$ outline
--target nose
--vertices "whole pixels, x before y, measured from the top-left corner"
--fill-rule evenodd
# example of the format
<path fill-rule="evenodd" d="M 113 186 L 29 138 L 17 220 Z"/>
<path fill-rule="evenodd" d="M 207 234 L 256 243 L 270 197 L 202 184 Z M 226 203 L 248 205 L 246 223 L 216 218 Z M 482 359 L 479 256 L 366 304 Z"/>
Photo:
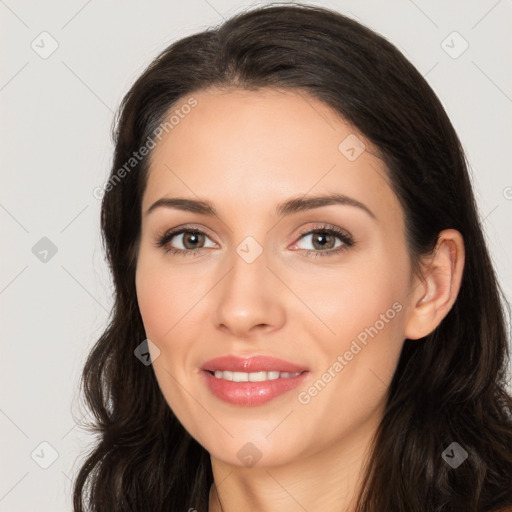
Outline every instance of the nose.
<path fill-rule="evenodd" d="M 285 306 L 286 290 L 281 281 L 278 279 L 268 251 L 263 250 L 253 261 L 241 252 L 233 255 L 231 268 L 219 284 L 217 288 L 216 307 L 214 314 L 215 327 L 236 338 L 247 339 L 264 332 L 269 333 L 282 327 L 285 321 L 286 313 Z"/>

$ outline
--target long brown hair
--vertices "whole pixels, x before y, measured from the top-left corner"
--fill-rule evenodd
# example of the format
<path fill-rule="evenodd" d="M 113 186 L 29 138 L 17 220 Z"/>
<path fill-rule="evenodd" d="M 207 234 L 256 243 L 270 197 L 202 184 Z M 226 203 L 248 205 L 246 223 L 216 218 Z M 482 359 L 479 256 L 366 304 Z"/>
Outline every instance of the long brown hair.
<path fill-rule="evenodd" d="M 173 105 L 208 87 L 271 88 L 298 90 L 331 106 L 377 147 L 387 165 L 390 181 L 405 212 L 408 247 L 413 264 L 434 248 L 439 231 L 451 227 L 461 232 L 465 240 L 466 260 L 461 288 L 454 306 L 435 331 L 421 340 L 406 340 L 389 391 L 388 405 L 376 436 L 358 504 L 358 512 L 492 512 L 512 504 L 512 397 L 506 392 L 508 352 L 504 302 L 486 246 L 461 144 L 438 98 L 420 74 L 391 43 L 359 23 L 332 10 L 303 4 L 269 5 L 243 12 L 219 26 L 174 42 L 155 59 L 125 95 L 116 120 L 114 159 L 110 178 L 120 175 L 119 171 L 158 128 Z M 86 427 L 97 435 L 97 442 L 83 463 L 74 485 L 74 511 L 112 512 L 207 511 L 212 474 L 209 453 L 193 439 L 174 416 L 160 390 L 151 366 L 144 366 L 132 353 L 146 337 L 136 299 L 135 272 L 141 222 L 141 199 L 145 186 L 149 156 L 143 157 L 119 180 L 106 187 L 101 210 L 101 229 L 114 286 L 115 302 L 108 326 L 89 355 L 82 376 L 83 394 L 95 420 Z M 455 441 L 469 454 L 466 460 L 454 470 L 441 455 Z"/>

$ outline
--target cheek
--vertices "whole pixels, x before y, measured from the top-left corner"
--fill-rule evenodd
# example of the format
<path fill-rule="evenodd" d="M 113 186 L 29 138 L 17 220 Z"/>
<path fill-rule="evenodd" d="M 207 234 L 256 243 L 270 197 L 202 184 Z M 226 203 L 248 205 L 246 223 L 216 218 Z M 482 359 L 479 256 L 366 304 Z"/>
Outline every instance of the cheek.
<path fill-rule="evenodd" d="M 304 273 L 296 290 L 298 296 L 307 298 L 307 304 L 317 318 L 312 318 L 318 327 L 319 318 L 326 329 L 320 329 L 334 349 L 342 348 L 346 343 L 376 324 L 379 330 L 383 330 L 384 320 L 387 332 L 392 331 L 387 327 L 399 328 L 402 315 L 397 314 L 397 309 L 404 309 L 402 302 L 407 290 L 407 269 L 382 258 L 378 259 L 358 260 L 357 265 L 350 265 L 337 271 L 326 274 Z M 327 335 L 329 329 L 331 336 Z"/>
<path fill-rule="evenodd" d="M 197 322 L 197 306 L 208 292 L 208 283 L 202 284 L 198 275 L 205 275 L 199 269 L 195 269 L 186 271 L 182 268 L 173 267 L 159 255 L 151 254 L 143 255 L 138 260 L 136 276 L 136 287 L 138 304 L 146 335 L 159 349 L 161 356 L 154 363 L 154 368 L 158 378 L 163 376 L 165 381 L 169 381 L 169 376 L 161 373 L 165 369 L 177 378 L 182 380 L 189 363 L 189 359 L 195 352 L 190 350 L 194 339 L 199 339 L 197 330 L 201 328 L 201 324 Z M 169 383 L 164 386 L 169 387 Z"/>
<path fill-rule="evenodd" d="M 302 293 L 312 301 L 307 304 L 317 306 L 315 312 L 332 333 L 313 336 L 322 355 L 318 371 L 321 379 L 329 382 L 324 390 L 322 383 L 305 389 L 305 400 L 313 397 L 320 410 L 337 401 L 344 403 L 344 408 L 331 412 L 334 425 L 347 422 L 347 418 L 358 418 L 362 421 L 363 417 L 381 404 L 386 390 L 392 379 L 403 344 L 404 317 L 405 307 L 404 301 L 408 290 L 408 255 L 390 254 L 381 251 L 366 258 L 357 258 L 357 265 L 348 265 L 321 281 L 322 286 L 311 277 L 303 283 Z"/>
<path fill-rule="evenodd" d="M 137 299 L 147 337 L 159 348 L 159 356 L 153 360 L 153 370 L 166 401 L 181 422 L 185 421 L 192 414 L 190 410 L 191 406 L 178 383 L 186 381 L 185 370 L 188 350 L 189 342 L 186 336 L 182 337 L 176 336 L 183 324 L 187 320 L 186 313 L 194 302 L 195 291 L 193 286 L 186 286 L 185 279 L 181 279 L 164 264 L 158 261 L 158 257 L 145 257 L 140 255 L 137 267 L 136 280 Z M 188 431 L 195 433 L 194 427 Z M 178 360 L 178 364 L 172 364 Z"/>
<path fill-rule="evenodd" d="M 182 292 L 176 288 L 176 282 L 172 283 L 170 274 L 165 272 L 165 269 L 159 263 L 141 255 L 138 262 L 136 276 L 136 281 L 137 299 L 140 311 L 148 338 L 157 340 L 163 338 L 165 334 L 172 326 L 174 322 L 171 314 L 177 301 L 177 297 Z"/>
<path fill-rule="evenodd" d="M 337 298 L 330 312 L 338 343 L 331 343 L 329 349 L 332 353 L 331 359 L 335 360 L 338 355 L 342 355 L 344 362 L 344 384 L 348 395 L 360 396 L 363 390 L 370 401 L 380 399 L 380 395 L 390 383 L 395 370 L 404 340 L 405 301 L 408 291 L 408 260 L 405 254 L 403 258 L 396 254 L 387 256 L 381 252 L 379 258 L 373 258 L 344 275 L 344 282 L 330 283 L 330 294 Z"/>

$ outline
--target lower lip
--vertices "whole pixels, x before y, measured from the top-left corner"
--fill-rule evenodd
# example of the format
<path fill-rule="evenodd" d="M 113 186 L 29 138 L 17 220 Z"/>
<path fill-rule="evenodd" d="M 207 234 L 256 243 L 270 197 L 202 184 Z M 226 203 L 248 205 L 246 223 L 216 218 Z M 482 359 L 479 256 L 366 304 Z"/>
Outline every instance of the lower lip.
<path fill-rule="evenodd" d="M 258 382 L 235 382 L 217 378 L 208 371 L 203 370 L 202 373 L 210 390 L 215 396 L 224 401 L 239 406 L 256 406 L 261 405 L 299 386 L 305 379 L 310 372 L 306 371 L 295 377 L 283 378 Z"/>

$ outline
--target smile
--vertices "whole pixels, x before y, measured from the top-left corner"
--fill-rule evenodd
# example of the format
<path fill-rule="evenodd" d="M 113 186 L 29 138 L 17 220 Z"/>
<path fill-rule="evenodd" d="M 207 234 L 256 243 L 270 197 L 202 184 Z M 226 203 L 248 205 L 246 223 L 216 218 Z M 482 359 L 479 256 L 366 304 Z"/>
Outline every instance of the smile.
<path fill-rule="evenodd" d="M 288 372 L 273 371 L 245 372 L 238 372 L 217 370 L 212 373 L 218 379 L 222 379 L 235 382 L 261 382 L 271 380 L 290 378 L 298 376 L 302 372 L 296 372 L 292 373 Z"/>

